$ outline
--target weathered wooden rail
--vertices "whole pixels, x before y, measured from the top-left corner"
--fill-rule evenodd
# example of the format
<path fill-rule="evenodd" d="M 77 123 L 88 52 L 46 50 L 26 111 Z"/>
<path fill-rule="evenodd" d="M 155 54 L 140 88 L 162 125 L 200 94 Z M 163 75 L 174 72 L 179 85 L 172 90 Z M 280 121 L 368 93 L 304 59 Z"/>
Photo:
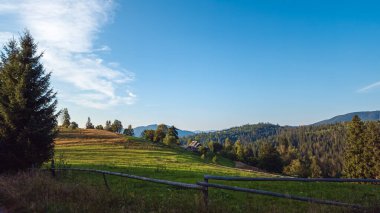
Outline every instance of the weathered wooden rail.
<path fill-rule="evenodd" d="M 197 182 L 196 184 L 192 184 L 179 182 L 164 180 L 133 175 L 122 173 L 91 169 L 73 168 L 55 168 L 52 163 L 51 172 L 54 177 L 55 175 L 55 171 L 75 171 L 95 173 L 102 174 L 105 186 L 110 190 L 107 180 L 106 175 L 118 176 L 144 181 L 173 186 L 182 188 L 198 190 L 202 191 L 204 204 L 207 208 L 209 199 L 208 196 L 208 192 L 209 188 L 216 188 L 233 191 L 257 194 L 300 201 L 321 204 L 359 209 L 363 208 L 362 205 L 345 203 L 336 201 L 316 199 L 317 198 L 304 197 L 261 190 L 256 189 L 244 188 L 213 183 L 209 183 L 209 180 L 236 181 L 266 181 L 303 182 L 329 182 L 352 183 L 356 182 L 359 183 L 380 183 L 380 180 L 376 179 L 351 179 L 329 178 L 261 178 L 239 177 L 214 176 L 210 175 L 204 175 L 204 182 Z"/>
<path fill-rule="evenodd" d="M 355 179 L 335 178 L 295 178 L 291 177 L 283 178 L 260 178 L 240 177 L 234 177 L 218 176 L 206 175 L 205 174 L 204 179 L 210 180 L 214 180 L 235 181 L 274 181 L 295 182 L 343 182 L 370 183 L 380 183 L 380 179 Z"/>
<path fill-rule="evenodd" d="M 204 182 L 197 182 L 197 184 L 203 186 L 207 188 L 210 187 L 228 190 L 250 193 L 258 194 L 276 197 L 289 199 L 313 203 L 330 205 L 346 207 L 354 208 L 359 209 L 364 207 L 356 204 L 351 204 L 340 202 L 328 200 L 324 200 L 306 197 L 294 196 L 295 195 L 284 194 L 267 191 L 254 189 L 242 188 L 234 186 L 228 186 L 219 184 L 215 184 L 209 183 L 209 180 L 235 181 L 267 181 L 274 182 L 272 181 L 295 182 L 324 182 L 355 183 L 380 183 L 380 179 L 355 179 L 333 178 L 261 178 L 239 177 L 232 177 L 220 176 L 204 175 Z"/>

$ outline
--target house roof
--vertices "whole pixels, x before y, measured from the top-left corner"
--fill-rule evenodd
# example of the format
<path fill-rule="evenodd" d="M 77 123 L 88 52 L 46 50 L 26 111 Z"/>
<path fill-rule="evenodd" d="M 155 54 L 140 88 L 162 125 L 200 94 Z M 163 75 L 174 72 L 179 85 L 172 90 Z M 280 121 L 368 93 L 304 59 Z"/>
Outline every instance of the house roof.
<path fill-rule="evenodd" d="M 189 145 L 189 147 L 199 148 L 198 147 L 202 145 L 200 143 L 196 141 L 192 141 Z"/>

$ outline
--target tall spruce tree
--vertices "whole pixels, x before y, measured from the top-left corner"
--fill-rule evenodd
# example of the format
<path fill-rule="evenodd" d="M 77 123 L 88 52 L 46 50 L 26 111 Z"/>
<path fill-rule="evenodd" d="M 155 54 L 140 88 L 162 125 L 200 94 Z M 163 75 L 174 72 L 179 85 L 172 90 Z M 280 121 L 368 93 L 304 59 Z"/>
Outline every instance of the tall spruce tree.
<path fill-rule="evenodd" d="M 163 138 L 163 143 L 167 145 L 172 145 L 179 144 L 179 140 L 177 128 L 175 126 L 171 126 L 168 130 L 166 135 L 164 139 Z"/>
<path fill-rule="evenodd" d="M 375 177 L 376 179 L 380 179 L 380 135 L 379 137 L 380 132 L 378 131 L 377 132 L 377 141 L 374 142 L 374 149 L 373 162 L 375 162 L 374 167 L 374 171 Z M 377 122 L 378 130 L 379 130 L 380 122 Z"/>
<path fill-rule="evenodd" d="M 57 116 L 55 113 L 57 102 L 56 95 L 50 86 L 50 73 L 46 73 L 43 65 L 40 61 L 42 54 L 37 54 L 37 45 L 30 34 L 27 30 L 20 38 L 19 43 L 14 39 L 8 42 L 1 53 L 0 70 L 0 172 L 11 170 L 16 170 L 40 166 L 44 162 L 52 158 L 54 153 L 54 137 L 56 136 Z"/>
<path fill-rule="evenodd" d="M 235 151 L 236 156 L 237 160 L 242 161 L 244 160 L 244 155 L 242 143 L 241 144 L 240 140 L 237 140 L 234 145 Z"/>
<path fill-rule="evenodd" d="M 364 157 L 365 144 L 364 141 L 364 124 L 359 117 L 356 114 L 349 125 L 348 135 L 345 148 L 344 165 L 344 172 L 347 177 L 352 178 L 364 178 L 366 175 L 366 163 Z"/>
<path fill-rule="evenodd" d="M 86 129 L 94 129 L 94 126 L 91 121 L 90 117 L 88 117 L 88 119 L 86 123 Z"/>
<path fill-rule="evenodd" d="M 372 122 L 368 122 L 370 123 L 367 123 L 364 135 L 365 146 L 363 151 L 363 155 L 365 163 L 366 168 L 365 171 L 365 177 L 368 178 L 380 178 L 380 127 L 379 123 Z"/>
<path fill-rule="evenodd" d="M 71 124 L 70 120 L 70 116 L 67 108 L 64 108 L 61 113 L 62 113 L 62 127 L 68 128 L 70 125 Z"/>

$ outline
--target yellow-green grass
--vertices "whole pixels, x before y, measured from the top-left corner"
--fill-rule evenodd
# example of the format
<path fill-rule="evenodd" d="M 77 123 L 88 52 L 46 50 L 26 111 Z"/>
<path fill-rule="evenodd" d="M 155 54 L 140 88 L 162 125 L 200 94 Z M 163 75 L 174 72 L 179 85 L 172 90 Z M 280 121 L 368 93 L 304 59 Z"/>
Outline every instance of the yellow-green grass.
<path fill-rule="evenodd" d="M 203 174 L 210 174 L 228 176 L 247 176 L 251 177 L 266 176 L 273 176 L 269 174 L 252 172 L 233 168 L 235 163 L 218 155 L 217 165 L 208 158 L 203 159 L 197 154 L 185 150 L 179 147 L 170 147 L 160 144 L 155 144 L 133 137 L 126 137 L 105 131 L 99 130 L 83 130 L 61 130 L 56 142 L 56 158 L 61 156 L 73 167 L 102 169 L 155 178 L 190 183 L 195 183 L 203 180 Z M 175 211 L 194 212 L 203 210 L 201 192 L 193 190 L 188 190 L 118 177 L 106 177 L 113 193 L 121 195 L 125 203 L 137 211 Z M 328 199 L 374 207 L 380 202 L 380 187 L 376 185 L 330 183 L 266 182 L 236 182 L 210 181 L 212 182 L 278 192 L 324 199 Z M 324 212 L 346 212 L 351 210 L 345 208 L 333 207 L 305 203 L 278 198 L 222 190 L 210 188 L 209 196 L 210 204 L 208 210 L 218 212 Z M 69 176 L 70 181 L 84 182 L 100 187 L 104 187 L 102 176 L 94 174 L 80 174 L 72 171 Z M 60 160 L 56 159 L 59 165 Z"/>

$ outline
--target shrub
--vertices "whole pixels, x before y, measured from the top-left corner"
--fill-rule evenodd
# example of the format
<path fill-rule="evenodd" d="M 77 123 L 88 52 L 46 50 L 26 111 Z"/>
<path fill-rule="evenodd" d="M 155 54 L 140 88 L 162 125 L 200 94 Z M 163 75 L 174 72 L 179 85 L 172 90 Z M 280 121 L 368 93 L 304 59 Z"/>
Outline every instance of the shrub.
<path fill-rule="evenodd" d="M 216 164 L 217 162 L 217 156 L 216 155 L 212 158 L 212 162 Z"/>
<path fill-rule="evenodd" d="M 75 122 L 71 122 L 69 126 L 70 129 L 74 129 L 73 130 L 78 128 L 80 126 Z"/>

